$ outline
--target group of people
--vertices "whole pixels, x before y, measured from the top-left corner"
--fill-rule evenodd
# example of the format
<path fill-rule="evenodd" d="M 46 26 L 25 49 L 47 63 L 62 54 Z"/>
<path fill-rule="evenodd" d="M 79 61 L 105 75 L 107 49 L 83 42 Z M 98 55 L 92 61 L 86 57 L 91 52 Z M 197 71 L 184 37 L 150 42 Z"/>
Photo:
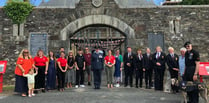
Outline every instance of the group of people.
<path fill-rule="evenodd" d="M 60 53 L 54 54 L 51 50 L 46 58 L 42 50 L 39 50 L 34 58 L 30 55 L 28 49 L 23 49 L 19 56 L 17 60 L 17 65 L 15 71 L 16 82 L 15 85 L 15 92 L 18 92 L 22 94 L 22 96 L 26 96 L 27 92 L 28 92 L 29 97 L 36 95 L 32 93 L 39 91 L 45 92 L 45 89 L 49 90 L 54 89 L 57 87 L 60 91 L 64 91 L 65 85 L 70 89 L 75 83 L 75 88 L 85 87 L 84 79 L 84 74 L 87 73 L 88 75 L 88 85 L 91 85 L 92 78 L 92 71 L 93 75 L 94 85 L 95 89 L 100 89 L 101 83 L 101 75 L 103 70 L 105 69 L 107 80 L 107 88 L 119 87 L 121 83 L 121 76 L 122 68 L 124 68 L 125 78 L 124 86 L 127 87 L 128 83 L 133 88 L 133 77 L 135 73 L 135 87 L 138 88 L 138 87 L 142 88 L 143 84 L 143 79 L 145 76 L 145 83 L 146 89 L 151 89 L 151 86 L 154 85 L 155 90 L 163 90 L 163 86 L 164 74 L 166 67 L 166 63 L 172 79 L 178 80 L 179 73 L 183 80 L 188 81 L 196 81 L 198 73 L 199 67 L 199 62 L 200 58 L 198 52 L 192 49 L 192 45 L 190 42 L 186 42 L 183 48 L 180 49 L 181 55 L 179 56 L 174 53 L 174 48 L 170 47 L 168 48 L 168 52 L 167 56 L 162 50 L 160 46 L 156 46 L 156 52 L 151 54 L 150 48 L 146 48 L 146 53 L 142 54 L 141 49 L 138 49 L 136 54 L 133 52 L 131 47 L 127 47 L 127 52 L 122 56 L 119 49 L 115 51 L 115 53 L 113 56 L 112 50 L 108 50 L 106 55 L 104 50 L 101 50 L 101 48 L 97 47 L 90 53 L 89 48 L 85 48 L 85 54 L 82 49 L 78 49 L 76 56 L 74 56 L 72 51 L 69 52 L 67 56 L 66 56 L 64 48 L 60 48 Z M 193 90 L 195 91 L 188 92 L 189 100 L 193 103 L 192 101 L 198 101 L 198 90 Z M 178 92 L 179 88 L 175 85 L 171 85 L 173 92 Z M 154 72 L 154 83 L 153 85 L 152 80 L 153 70 Z M 35 91 L 32 91 L 34 87 Z M 47 80 L 44 79 L 47 78 Z"/>

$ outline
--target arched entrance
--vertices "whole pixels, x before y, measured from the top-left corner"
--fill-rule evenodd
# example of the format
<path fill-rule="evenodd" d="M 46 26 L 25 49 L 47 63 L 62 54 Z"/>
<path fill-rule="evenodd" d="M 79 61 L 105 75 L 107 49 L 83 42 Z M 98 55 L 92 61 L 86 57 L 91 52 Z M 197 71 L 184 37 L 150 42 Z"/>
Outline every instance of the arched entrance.
<path fill-rule="evenodd" d="M 111 27 L 110 27 L 103 25 L 90 25 L 90 26 L 83 28 L 74 33 L 74 35 L 70 37 L 69 36 L 70 42 L 70 44 L 74 44 L 76 47 L 80 48 L 84 48 L 86 47 L 91 48 L 96 46 L 100 46 L 103 50 L 113 49 L 111 50 L 120 49 L 124 47 L 125 47 L 126 36 L 117 30 Z"/>
<path fill-rule="evenodd" d="M 100 32 L 101 30 L 101 28 L 105 28 L 107 30 L 113 30 L 118 33 L 120 33 L 120 35 L 115 39 L 119 39 L 118 40 L 111 42 L 117 44 L 118 41 L 121 41 L 120 42 L 124 40 L 124 47 L 126 47 L 127 46 L 129 42 L 128 41 L 129 39 L 133 39 L 135 37 L 135 33 L 133 28 L 132 28 L 124 22 L 117 18 L 105 15 L 89 15 L 91 16 L 86 16 L 82 18 L 80 18 L 68 24 L 65 28 L 61 30 L 60 35 L 61 33 L 60 38 L 62 40 L 66 40 L 70 39 L 70 43 L 72 41 L 76 42 L 75 41 L 83 42 L 85 41 L 85 32 L 88 32 L 86 31 L 91 30 L 90 28 L 95 29 L 94 34 L 96 35 L 94 36 L 93 36 L 89 39 L 99 39 L 100 43 L 108 42 L 110 45 L 110 39 L 114 39 L 114 37 L 110 38 L 111 36 L 106 31 L 106 35 L 104 37 L 100 36 L 97 36 L 105 32 Z M 106 39 L 104 42 L 102 39 L 102 38 Z M 83 34 L 80 36 L 78 36 L 78 34 Z M 116 48 L 117 47 L 112 47 L 112 49 Z M 84 44 L 85 47 L 85 45 L 89 46 L 86 44 Z M 84 39 L 83 41 L 80 39 Z M 86 29 L 87 28 L 89 30 L 86 30 Z M 88 37 L 87 35 L 86 37 Z M 84 33 L 81 33 L 82 32 Z M 79 38 L 76 38 L 77 37 Z M 98 43 L 98 40 L 97 41 Z"/>

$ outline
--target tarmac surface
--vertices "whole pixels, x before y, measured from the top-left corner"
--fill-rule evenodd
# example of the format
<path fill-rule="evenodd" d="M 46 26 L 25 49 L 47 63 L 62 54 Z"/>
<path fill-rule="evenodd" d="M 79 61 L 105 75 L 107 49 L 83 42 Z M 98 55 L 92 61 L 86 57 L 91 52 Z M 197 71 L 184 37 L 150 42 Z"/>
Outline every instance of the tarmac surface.
<path fill-rule="evenodd" d="M 182 103 L 183 98 L 182 97 L 181 93 L 174 94 L 170 93 L 166 93 L 161 91 L 156 91 L 152 89 L 148 89 L 140 88 L 142 89 L 136 88 L 124 88 L 126 87 L 115 88 L 109 89 L 103 86 L 100 90 L 96 90 L 92 87 L 86 86 L 88 87 L 75 89 L 75 88 L 66 89 L 64 92 L 60 92 L 56 90 L 45 92 L 47 93 L 39 93 L 35 96 L 30 98 L 31 97 L 20 97 L 22 96 L 16 94 L 9 96 L 0 96 L 0 103 Z"/>

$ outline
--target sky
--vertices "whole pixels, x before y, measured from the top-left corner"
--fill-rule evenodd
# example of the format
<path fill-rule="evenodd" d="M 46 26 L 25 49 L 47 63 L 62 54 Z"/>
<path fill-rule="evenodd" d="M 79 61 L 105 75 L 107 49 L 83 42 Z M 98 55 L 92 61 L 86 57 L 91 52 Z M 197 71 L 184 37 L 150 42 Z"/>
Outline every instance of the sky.
<path fill-rule="evenodd" d="M 41 4 L 42 0 L 30 0 L 31 4 L 35 6 L 37 6 Z M 156 6 L 157 5 L 162 5 L 160 4 L 166 0 L 153 0 Z M 0 6 L 4 6 L 6 4 L 7 0 L 0 0 Z M 44 2 L 47 2 L 51 0 L 49 0 L 44 0 Z M 146 0 L 149 1 L 151 0 Z"/>
<path fill-rule="evenodd" d="M 37 6 L 41 4 L 42 0 L 30 0 L 31 4 L 35 6 Z M 4 6 L 8 0 L 0 0 L 0 6 Z M 44 2 L 47 2 L 51 0 L 49 0 L 44 0 Z"/>

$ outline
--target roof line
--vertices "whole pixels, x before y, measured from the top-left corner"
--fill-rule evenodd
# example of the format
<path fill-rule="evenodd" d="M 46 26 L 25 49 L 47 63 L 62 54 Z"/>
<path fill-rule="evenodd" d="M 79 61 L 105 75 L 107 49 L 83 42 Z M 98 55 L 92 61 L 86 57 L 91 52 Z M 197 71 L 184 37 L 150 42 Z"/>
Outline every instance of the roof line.
<path fill-rule="evenodd" d="M 134 7 L 118 7 L 122 9 L 124 8 L 127 9 L 131 8 L 129 9 L 134 8 L 208 8 L 209 6 L 209 5 L 166 5 L 162 6 L 148 6 Z M 75 7 L 65 6 L 38 6 L 34 8 L 64 8 L 77 9 Z M 2 8 L 4 7 L 0 7 L 0 9 Z"/>
<path fill-rule="evenodd" d="M 126 9 L 131 8 L 129 9 L 134 8 L 200 8 L 209 7 L 209 5 L 165 5 L 163 6 L 144 6 L 136 7 L 138 6 L 128 7 L 118 7 L 122 9 L 124 8 L 128 8 Z M 39 6 L 35 8 L 68 8 L 75 9 L 75 7 L 65 6 Z"/>

